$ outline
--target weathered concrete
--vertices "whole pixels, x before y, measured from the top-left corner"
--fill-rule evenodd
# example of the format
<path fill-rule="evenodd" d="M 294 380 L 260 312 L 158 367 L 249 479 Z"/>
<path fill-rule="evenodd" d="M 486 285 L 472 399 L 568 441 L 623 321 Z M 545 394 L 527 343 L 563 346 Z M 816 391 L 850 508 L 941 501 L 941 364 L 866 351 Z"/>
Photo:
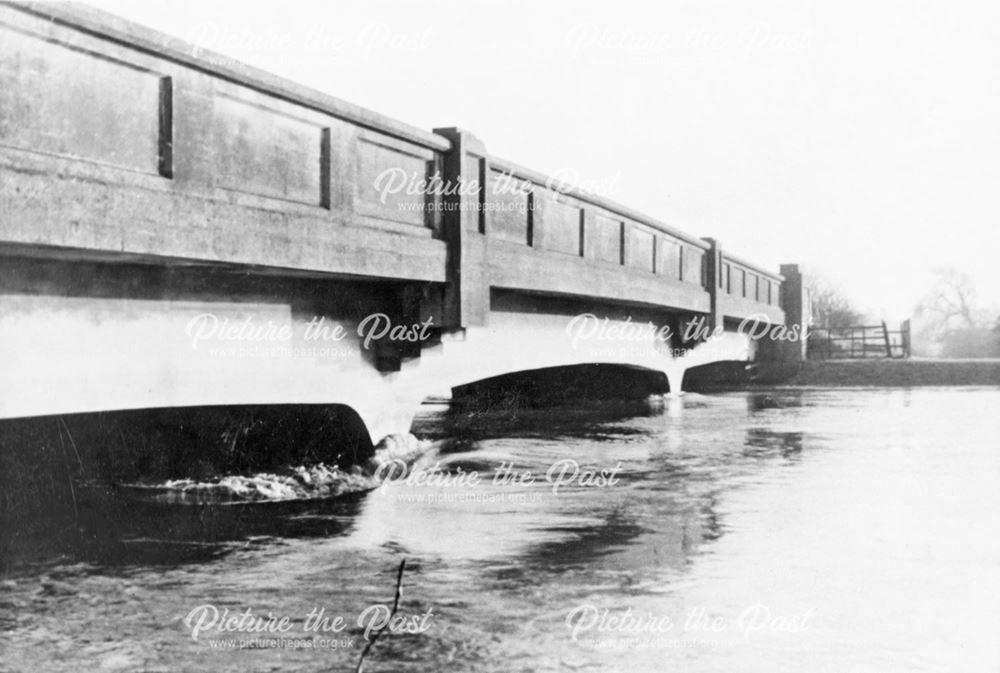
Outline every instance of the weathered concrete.
<path fill-rule="evenodd" d="M 8 245 L 57 247 L 160 261 L 168 259 L 444 284 L 443 325 L 462 327 L 483 322 L 489 286 L 611 299 L 706 312 L 714 289 L 703 267 L 707 243 L 611 201 L 558 184 L 537 173 L 489 155 L 481 141 L 455 128 L 428 134 L 230 62 L 211 54 L 196 57 L 192 48 L 93 10 L 29 4 L 3 7 L 0 48 L 4 105 L 0 105 L 0 169 L 6 175 L 0 193 L 0 241 Z M 736 293 L 722 303 L 726 316 L 739 319 L 761 311 L 780 322 L 776 301 Z M 415 193 L 410 187 L 439 177 L 449 186 L 459 180 L 480 183 L 473 194 Z M 406 179 L 399 190 L 385 190 L 387 172 Z M 751 277 L 780 279 L 742 263 Z M 503 240 L 494 257 L 490 242 Z"/>
<path fill-rule="evenodd" d="M 559 366 L 602 363 L 639 367 L 671 376 L 684 366 L 671 359 L 680 327 L 699 315 L 724 326 L 751 316 L 780 325 L 802 284 L 780 291 L 784 279 L 730 255 L 720 246 L 606 199 L 578 190 L 488 153 L 484 142 L 454 127 L 428 133 L 208 53 L 95 10 L 61 5 L 0 3 L 0 396 L 0 418 L 174 406 L 304 403 L 348 405 L 363 420 L 373 439 L 407 430 L 416 405 L 428 394 L 491 376 Z M 615 333 L 641 322 L 674 328 L 675 338 L 575 339 L 566 331 L 574 316 L 591 311 Z M 272 327 L 292 335 L 281 342 L 193 338 L 204 321 Z M 357 331 L 367 316 L 377 314 L 422 336 L 417 341 L 381 336 L 368 342 Z M 732 335 L 697 350 L 687 361 L 752 356 L 744 337 Z M 311 329 L 344 334 L 333 342 L 304 336 Z"/>

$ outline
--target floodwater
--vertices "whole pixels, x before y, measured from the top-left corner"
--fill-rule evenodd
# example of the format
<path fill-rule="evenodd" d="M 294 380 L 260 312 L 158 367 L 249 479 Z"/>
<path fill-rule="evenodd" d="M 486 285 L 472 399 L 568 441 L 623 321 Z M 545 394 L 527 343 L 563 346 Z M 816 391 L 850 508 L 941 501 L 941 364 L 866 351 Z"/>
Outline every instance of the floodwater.
<path fill-rule="evenodd" d="M 364 671 L 878 671 L 1000 671 L 1000 451 L 1000 389 L 923 388 L 910 390 L 826 389 L 678 396 L 644 408 L 523 413 L 512 419 L 454 419 L 430 407 L 415 431 L 438 442 L 414 476 L 337 503 L 281 503 L 207 507 L 144 505 L 145 509 L 92 516 L 109 517 L 59 558 L 12 565 L 0 588 L 0 671 L 349 671 L 360 658 L 367 626 L 374 635 L 392 609 L 399 563 L 405 559 L 398 611 L 365 658 Z"/>

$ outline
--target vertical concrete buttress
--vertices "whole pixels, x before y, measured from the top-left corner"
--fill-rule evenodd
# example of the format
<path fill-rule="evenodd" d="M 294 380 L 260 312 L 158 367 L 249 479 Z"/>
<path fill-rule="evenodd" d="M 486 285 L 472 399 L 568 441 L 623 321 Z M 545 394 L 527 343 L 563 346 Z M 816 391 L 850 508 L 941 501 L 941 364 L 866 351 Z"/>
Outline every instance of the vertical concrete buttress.
<path fill-rule="evenodd" d="M 439 128 L 434 131 L 452 141 L 452 149 L 444 156 L 442 177 L 445 189 L 442 223 L 444 238 L 447 244 L 447 265 L 442 318 L 444 328 L 461 328 L 486 325 L 490 301 L 487 252 L 488 242 L 487 178 L 489 174 L 488 156 L 483 143 L 471 133 L 455 128 Z"/>
<path fill-rule="evenodd" d="M 723 317 L 719 300 L 721 269 L 721 247 L 717 240 L 707 237 L 703 239 L 711 245 L 705 255 L 706 271 L 706 289 L 710 297 L 710 312 L 708 318 L 708 329 L 713 330 L 723 325 Z"/>
<path fill-rule="evenodd" d="M 803 361 L 807 355 L 807 341 L 805 337 L 811 317 L 811 310 L 808 290 L 805 285 L 804 277 L 797 264 L 781 264 L 780 272 L 784 278 L 782 285 L 780 301 L 781 307 L 785 314 L 786 324 L 789 328 L 797 326 L 800 338 L 796 340 L 790 340 L 782 342 L 781 355 L 783 360 L 790 361 Z"/>

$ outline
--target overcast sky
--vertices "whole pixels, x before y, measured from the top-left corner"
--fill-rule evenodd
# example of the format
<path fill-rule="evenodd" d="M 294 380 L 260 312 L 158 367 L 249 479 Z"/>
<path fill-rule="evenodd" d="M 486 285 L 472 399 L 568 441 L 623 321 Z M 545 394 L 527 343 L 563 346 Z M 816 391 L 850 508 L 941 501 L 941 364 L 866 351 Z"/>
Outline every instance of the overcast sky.
<path fill-rule="evenodd" d="M 753 1 L 586 2 L 394 0 L 243 2 L 94 0 L 91 4 L 419 127 L 460 126 L 480 136 L 490 152 L 543 172 L 557 173 L 699 236 L 715 236 L 732 252 L 774 268 L 781 262 L 798 262 L 832 280 L 875 317 L 904 318 L 927 290 L 932 267 L 959 267 L 974 277 L 983 304 L 1000 305 L 1000 235 L 1000 4 L 992 2 Z"/>

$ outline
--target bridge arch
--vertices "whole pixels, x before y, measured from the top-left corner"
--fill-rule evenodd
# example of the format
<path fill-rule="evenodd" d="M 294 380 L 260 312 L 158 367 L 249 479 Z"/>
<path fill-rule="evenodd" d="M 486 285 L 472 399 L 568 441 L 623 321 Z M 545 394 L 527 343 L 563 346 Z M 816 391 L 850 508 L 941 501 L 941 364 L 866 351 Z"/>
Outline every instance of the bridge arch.
<path fill-rule="evenodd" d="M 588 364 L 565 365 L 513 372 L 463 384 L 452 388 L 452 404 L 460 408 L 493 409 L 503 410 L 555 406 L 582 401 L 637 400 L 670 392 L 668 378 L 663 371 L 623 364 L 592 363 Z"/>

